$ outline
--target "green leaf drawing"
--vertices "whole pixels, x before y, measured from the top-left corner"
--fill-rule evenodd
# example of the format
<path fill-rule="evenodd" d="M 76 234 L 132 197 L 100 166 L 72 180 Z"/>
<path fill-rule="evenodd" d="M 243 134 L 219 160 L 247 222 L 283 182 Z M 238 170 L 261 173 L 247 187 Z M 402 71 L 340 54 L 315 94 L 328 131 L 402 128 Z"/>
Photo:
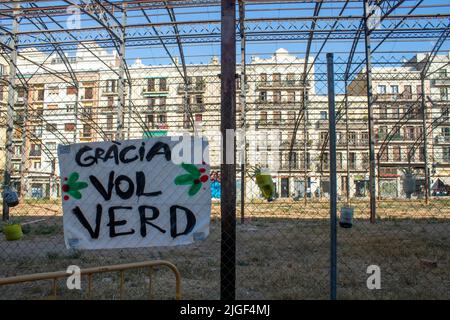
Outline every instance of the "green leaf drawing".
<path fill-rule="evenodd" d="M 201 189 L 202 185 L 201 183 L 197 183 L 197 184 L 194 183 L 189 190 L 188 193 L 189 196 L 193 196 L 194 195 Z"/>
<path fill-rule="evenodd" d="M 68 182 L 69 186 L 70 185 L 76 182 L 79 178 L 79 174 L 76 172 L 72 172 L 69 177 Z"/>
<path fill-rule="evenodd" d="M 195 179 L 191 174 L 185 174 L 183 175 L 177 176 L 175 180 L 175 184 L 178 185 L 183 185 L 192 184 Z"/>
<path fill-rule="evenodd" d="M 81 199 L 81 195 L 82 196 L 80 192 L 77 190 L 69 190 L 68 192 L 73 198 L 77 199 Z"/>
<path fill-rule="evenodd" d="M 191 174 L 194 178 L 195 179 L 199 178 L 201 174 L 200 173 L 198 169 L 195 165 L 183 163 L 181 165 L 183 169 L 184 169 Z"/>

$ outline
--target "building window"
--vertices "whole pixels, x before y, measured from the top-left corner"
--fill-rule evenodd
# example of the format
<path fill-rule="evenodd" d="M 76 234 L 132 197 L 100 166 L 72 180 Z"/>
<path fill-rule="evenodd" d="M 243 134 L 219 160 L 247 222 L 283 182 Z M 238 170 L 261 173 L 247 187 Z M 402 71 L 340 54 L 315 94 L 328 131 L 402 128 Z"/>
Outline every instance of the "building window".
<path fill-rule="evenodd" d="M 295 122 L 295 120 L 296 112 L 294 111 L 289 111 L 288 114 L 288 120 L 290 124 L 291 122 L 291 124 Z"/>
<path fill-rule="evenodd" d="M 448 101 L 448 88 L 440 88 L 440 97 L 442 101 Z"/>
<path fill-rule="evenodd" d="M 280 86 L 281 84 L 281 74 L 279 73 L 275 73 L 272 75 L 273 85 L 276 86 Z"/>
<path fill-rule="evenodd" d="M 115 93 L 117 90 L 117 80 L 107 80 L 106 83 L 106 92 L 109 93 Z"/>
<path fill-rule="evenodd" d="M 152 92 L 155 91 L 155 79 L 151 78 L 147 80 L 147 90 L 148 92 Z"/>
<path fill-rule="evenodd" d="M 406 139 L 409 140 L 414 140 L 415 138 L 415 132 L 414 127 L 410 126 L 409 126 L 405 128 L 406 132 Z"/>
<path fill-rule="evenodd" d="M 389 161 L 389 146 L 386 146 L 382 153 L 380 158 L 381 160 L 386 162 Z"/>
<path fill-rule="evenodd" d="M 397 85 L 392 85 L 390 86 L 391 90 L 391 94 L 393 95 L 397 95 L 399 92 L 399 86 Z"/>
<path fill-rule="evenodd" d="M 329 167 L 329 156 L 328 152 L 324 152 L 323 154 L 322 161 L 322 169 L 327 170 Z"/>
<path fill-rule="evenodd" d="M 281 91 L 277 90 L 278 91 L 274 91 L 273 94 L 273 102 L 276 103 L 280 103 L 281 101 Z"/>
<path fill-rule="evenodd" d="M 410 85 L 405 85 L 404 87 L 404 91 L 403 93 L 404 99 L 412 99 L 412 86 Z"/>
<path fill-rule="evenodd" d="M 37 100 L 39 101 L 43 101 L 44 99 L 44 93 L 45 93 L 44 89 L 38 89 L 37 92 Z"/>
<path fill-rule="evenodd" d="M 199 76 L 197 77 L 196 78 L 196 90 L 199 91 L 203 91 L 204 89 L 204 82 L 203 77 Z"/>
<path fill-rule="evenodd" d="M 260 84 L 265 85 L 267 82 L 267 74 L 265 73 L 261 73 L 259 77 Z"/>
<path fill-rule="evenodd" d="M 266 123 L 267 121 L 267 112 L 263 111 L 261 112 L 260 113 L 260 123 Z"/>
<path fill-rule="evenodd" d="M 401 146 L 394 146 L 393 149 L 393 160 L 399 162 L 401 161 Z"/>
<path fill-rule="evenodd" d="M 75 105 L 73 104 L 66 104 L 65 107 L 66 107 L 66 111 L 67 113 L 71 113 L 74 112 Z"/>
<path fill-rule="evenodd" d="M 114 97 L 108 97 L 107 100 L 107 105 L 110 109 L 111 108 L 114 106 Z"/>
<path fill-rule="evenodd" d="M 167 116 L 164 114 L 160 114 L 156 117 L 158 117 L 158 123 L 161 124 L 166 124 L 167 122 Z"/>
<path fill-rule="evenodd" d="M 75 95 L 77 91 L 76 87 L 74 86 L 68 86 L 66 89 L 66 95 Z"/>
<path fill-rule="evenodd" d="M 342 168 L 342 152 L 337 152 L 336 157 L 336 164 L 337 170 L 341 170 Z"/>
<path fill-rule="evenodd" d="M 288 91 L 288 102 L 290 103 L 294 103 L 295 101 L 295 91 Z"/>
<path fill-rule="evenodd" d="M 160 91 L 167 91 L 167 82 L 166 78 L 160 78 L 160 85 L 159 83 L 160 89 L 159 87 Z"/>
<path fill-rule="evenodd" d="M 385 94 L 387 93 L 386 89 L 386 85 L 378 85 L 378 94 Z"/>
<path fill-rule="evenodd" d="M 349 145 L 356 145 L 357 139 L 357 133 L 355 132 L 349 132 L 348 134 L 348 138 L 349 142 L 348 140 Z"/>
<path fill-rule="evenodd" d="M 57 124 L 47 123 L 46 126 L 46 130 L 50 132 L 54 132 L 57 131 Z"/>
<path fill-rule="evenodd" d="M 41 163 L 40 161 L 37 161 L 33 162 L 33 168 L 37 170 L 40 169 L 41 169 Z"/>
<path fill-rule="evenodd" d="M 154 128 L 154 115 L 152 114 L 150 114 L 146 116 L 147 125 L 151 128 Z"/>
<path fill-rule="evenodd" d="M 113 130 L 113 116 L 112 114 L 108 114 L 107 117 L 107 130 Z"/>
<path fill-rule="evenodd" d="M 328 118 L 328 112 L 326 111 L 320 111 L 320 120 L 327 120 Z"/>
<path fill-rule="evenodd" d="M 446 162 L 450 162 L 450 147 L 444 147 L 443 150 L 443 161 Z"/>
<path fill-rule="evenodd" d="M 273 114 L 273 124 L 278 125 L 281 123 L 282 116 L 280 111 L 274 111 Z"/>
<path fill-rule="evenodd" d="M 54 142 L 48 142 L 47 145 L 47 149 L 51 152 L 53 153 L 56 152 L 56 143 Z"/>
<path fill-rule="evenodd" d="M 83 124 L 83 129 L 82 133 L 83 137 L 87 138 L 90 137 L 91 137 L 91 125 L 89 124 Z"/>
<path fill-rule="evenodd" d="M 195 96 L 196 102 L 196 104 L 201 105 L 203 104 L 203 96 L 201 95 L 197 95 Z"/>
<path fill-rule="evenodd" d="M 149 108 L 154 108 L 156 105 L 156 99 L 154 98 L 148 98 L 147 100 L 147 104 Z"/>
<path fill-rule="evenodd" d="M 84 99 L 93 99 L 93 88 L 91 87 L 87 87 L 83 90 L 85 90 L 85 94 Z"/>
<path fill-rule="evenodd" d="M 52 96 L 59 95 L 59 87 L 57 86 L 50 86 L 52 87 L 48 87 L 48 92 L 49 96 Z"/>
<path fill-rule="evenodd" d="M 29 155 L 33 157 L 40 157 L 41 155 L 41 145 L 39 144 L 31 144 L 30 150 L 30 154 Z"/>
<path fill-rule="evenodd" d="M 350 169 L 355 170 L 356 168 L 356 153 L 352 152 L 350 152 L 349 155 L 349 165 Z"/>
<path fill-rule="evenodd" d="M 287 81 L 286 81 L 288 86 L 294 86 L 295 84 L 295 74 L 291 73 L 288 73 L 287 76 Z"/>
<path fill-rule="evenodd" d="M 267 100 L 267 92 L 265 91 L 261 91 L 259 94 L 259 101 L 262 102 L 266 102 Z"/>
<path fill-rule="evenodd" d="M 65 129 L 65 131 L 69 131 L 70 132 L 75 131 L 75 124 L 73 123 L 65 123 L 64 127 Z"/>
<path fill-rule="evenodd" d="M 22 152 L 22 147 L 20 146 L 14 146 L 14 155 L 17 156 L 21 156 Z"/>

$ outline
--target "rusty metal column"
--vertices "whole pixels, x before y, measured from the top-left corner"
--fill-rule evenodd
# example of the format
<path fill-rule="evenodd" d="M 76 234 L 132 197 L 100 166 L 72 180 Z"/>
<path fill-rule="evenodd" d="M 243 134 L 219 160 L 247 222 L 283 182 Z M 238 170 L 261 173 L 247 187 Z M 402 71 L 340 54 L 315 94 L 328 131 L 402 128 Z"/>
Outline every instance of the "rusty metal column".
<path fill-rule="evenodd" d="M 368 15 L 367 11 L 368 7 L 368 0 L 363 0 L 364 20 L 364 26 L 365 46 L 366 68 L 366 83 L 368 107 L 368 128 L 369 150 L 369 158 L 370 162 L 369 177 L 370 203 L 370 222 L 375 224 L 376 214 L 376 185 L 375 181 L 376 177 L 375 172 L 376 163 L 375 158 L 375 154 L 373 128 L 374 125 L 373 120 L 373 109 L 372 107 L 373 103 L 372 86 L 371 63 L 371 50 L 370 37 L 368 25 Z"/>
<path fill-rule="evenodd" d="M 236 16 L 236 0 L 221 0 L 221 123 L 222 145 L 222 152 L 221 175 L 222 179 L 221 188 L 221 300 L 235 300 L 236 264 L 236 186 L 235 141 L 236 119 L 236 85 L 235 81 L 236 73 L 236 30 L 235 26 Z M 232 139 L 229 137 L 231 132 Z"/>
<path fill-rule="evenodd" d="M 9 70 L 8 102 L 6 116 L 6 126 L 5 163 L 3 192 L 11 186 L 12 159 L 13 149 L 13 132 L 14 122 L 13 120 L 15 103 L 17 94 L 16 83 L 17 47 L 18 38 L 17 34 L 19 30 L 19 15 L 20 3 L 16 2 L 14 5 L 12 28 L 12 33 L 10 45 L 12 52 L 10 53 Z M 9 219 L 9 207 L 6 202 L 5 197 L 3 197 L 3 208 L 2 217 L 5 222 Z"/>

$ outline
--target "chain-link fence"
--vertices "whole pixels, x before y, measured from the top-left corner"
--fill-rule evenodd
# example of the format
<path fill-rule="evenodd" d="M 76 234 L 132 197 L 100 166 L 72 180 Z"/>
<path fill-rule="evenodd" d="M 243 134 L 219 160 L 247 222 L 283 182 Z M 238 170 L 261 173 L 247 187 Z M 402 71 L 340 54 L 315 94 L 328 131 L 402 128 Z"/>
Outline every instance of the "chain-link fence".
<path fill-rule="evenodd" d="M 236 125 L 235 138 L 236 164 L 236 262 L 236 299 L 328 299 L 330 288 L 330 166 L 336 166 L 338 216 L 343 219 L 337 235 L 337 298 L 347 298 L 449 298 L 450 271 L 450 147 L 449 88 L 448 5 L 425 1 L 336 1 L 239 2 L 236 11 Z M 221 63 L 221 9 L 218 1 L 118 1 L 63 1 L 52 4 L 28 1 L 0 3 L 1 25 L 0 150 L 3 190 L 17 190 L 19 205 L 3 210 L 3 227 L 12 222 L 20 222 L 24 235 L 19 241 L 8 241 L 0 236 L 0 277 L 66 269 L 70 264 L 85 267 L 158 259 L 172 261 L 181 271 L 183 299 L 220 299 L 221 249 L 235 251 L 222 243 L 224 228 L 220 203 L 224 195 L 223 178 L 221 121 L 233 114 L 221 111 L 221 85 L 228 66 Z M 62 182 L 59 173 L 57 145 L 180 135 L 187 134 L 207 137 L 210 147 L 211 227 L 208 239 L 188 246 L 84 251 L 65 249 L 62 220 Z M 156 299 L 173 298 L 174 285 L 172 273 L 162 269 L 151 276 L 144 271 L 126 273 L 125 287 L 128 298 L 146 298 L 146 284 L 152 281 Z M 334 71 L 336 111 L 336 163 L 330 163 L 326 52 L 334 52 Z M 1 298 L 42 298 L 52 292 L 49 282 L 0 287 Z M 118 276 L 107 274 L 94 279 L 94 298 L 113 299 L 118 297 Z M 63 280 L 57 286 L 62 298 L 83 298 L 86 291 L 68 290 Z M 381 289 L 370 289 L 372 270 L 381 272 Z"/>

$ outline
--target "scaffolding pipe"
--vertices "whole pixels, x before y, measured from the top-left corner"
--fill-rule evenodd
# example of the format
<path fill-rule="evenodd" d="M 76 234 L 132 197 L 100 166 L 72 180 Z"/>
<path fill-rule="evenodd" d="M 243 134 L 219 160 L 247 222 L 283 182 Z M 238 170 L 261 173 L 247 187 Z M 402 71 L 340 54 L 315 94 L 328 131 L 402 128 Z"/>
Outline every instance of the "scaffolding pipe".
<path fill-rule="evenodd" d="M 21 198 L 25 198 L 27 191 L 27 176 L 28 170 L 27 161 L 28 157 L 26 152 L 27 148 L 27 144 L 28 138 L 27 140 L 28 130 L 28 122 L 29 100 L 29 92 L 28 87 L 25 90 L 25 98 L 23 114 L 22 136 L 21 137 L 22 141 L 21 150 L 20 179 L 20 194 Z"/>
<path fill-rule="evenodd" d="M 16 80 L 17 50 L 18 38 L 17 34 L 19 30 L 19 19 L 20 3 L 16 2 L 14 5 L 11 40 L 10 45 L 13 50 L 10 52 L 9 71 L 8 100 L 6 119 L 6 133 L 5 156 L 5 165 L 3 187 L 3 194 L 6 189 L 11 187 L 12 158 L 13 152 L 13 134 L 14 120 L 13 120 L 16 97 L 17 93 L 15 81 Z M 3 198 L 3 208 L 2 217 L 3 221 L 9 220 L 9 208 L 4 195 Z"/>
<path fill-rule="evenodd" d="M 374 122 L 373 115 L 373 100 L 372 91 L 371 58 L 371 46 L 369 29 L 368 24 L 368 14 L 367 10 L 369 5 L 367 0 L 363 0 L 364 20 L 364 29 L 365 47 L 366 69 L 366 83 L 367 97 L 368 119 L 368 128 L 369 150 L 369 159 L 370 163 L 369 174 L 370 206 L 370 222 L 375 224 L 376 212 L 376 187 L 375 178 L 376 180 L 375 171 L 376 166 L 374 145 L 375 141 L 373 133 Z"/>
<path fill-rule="evenodd" d="M 423 118 L 422 121 L 423 146 L 424 168 L 424 175 L 425 183 L 424 181 L 425 191 L 424 189 L 425 195 L 425 202 L 428 206 L 429 203 L 430 185 L 428 167 L 428 154 L 427 150 L 428 146 L 427 131 L 427 117 L 425 97 L 425 75 L 422 71 L 421 76 L 421 91 L 422 89 L 421 98 L 421 106 Z"/>
<path fill-rule="evenodd" d="M 125 51 L 125 42 L 126 20 L 126 3 L 123 3 L 122 14 L 122 21 L 121 26 L 117 27 L 121 29 L 120 37 L 119 56 L 120 60 L 119 69 L 118 97 L 119 101 L 117 111 L 117 121 L 116 136 L 116 140 L 121 140 L 124 138 L 123 133 L 123 122 L 124 118 L 123 116 L 125 104 Z"/>

